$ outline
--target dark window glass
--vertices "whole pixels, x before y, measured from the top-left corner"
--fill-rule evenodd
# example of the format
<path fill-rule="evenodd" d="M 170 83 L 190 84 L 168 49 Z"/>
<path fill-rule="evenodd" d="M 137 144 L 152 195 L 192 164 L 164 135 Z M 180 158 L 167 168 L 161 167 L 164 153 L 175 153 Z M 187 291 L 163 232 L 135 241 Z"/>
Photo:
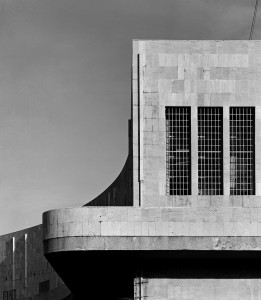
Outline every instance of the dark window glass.
<path fill-rule="evenodd" d="M 167 185 L 167 195 L 191 195 L 191 107 L 166 107 L 166 143 Z"/>
<path fill-rule="evenodd" d="M 39 283 L 39 291 L 40 295 L 42 293 L 44 293 L 50 290 L 50 281 L 48 280 L 44 281 Z"/>
<path fill-rule="evenodd" d="M 255 195 L 255 107 L 230 107 L 230 195 Z"/>
<path fill-rule="evenodd" d="M 198 187 L 199 195 L 223 195 L 223 107 L 198 107 Z"/>
<path fill-rule="evenodd" d="M 3 300 L 16 300 L 16 291 L 14 288 L 13 290 L 5 291 L 3 293 Z"/>

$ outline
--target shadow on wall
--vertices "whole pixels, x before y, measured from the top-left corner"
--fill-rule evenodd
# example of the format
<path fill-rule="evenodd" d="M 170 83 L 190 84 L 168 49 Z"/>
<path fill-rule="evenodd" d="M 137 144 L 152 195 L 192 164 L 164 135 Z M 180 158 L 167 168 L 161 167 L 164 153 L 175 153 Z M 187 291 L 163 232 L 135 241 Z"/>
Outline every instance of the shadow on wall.
<path fill-rule="evenodd" d="M 26 274 L 25 251 L 21 251 L 25 248 L 25 240 L 24 236 L 17 239 L 13 238 L 9 238 L 5 243 L 5 250 L 4 254 L 2 254 L 4 258 L 0 264 L 1 275 L 0 280 L 0 294 L 3 300 L 16 299 L 27 299 L 26 295 L 27 289 L 27 277 L 24 275 Z"/>
<path fill-rule="evenodd" d="M 16 299 L 15 290 L 13 290 L 13 284 L 12 267 L 11 269 L 12 263 L 12 259 L 13 255 L 12 254 L 13 242 L 12 238 L 5 243 L 6 247 L 5 248 L 5 252 L 1 254 L 6 258 L 1 261 L 0 266 L 0 271 L 1 269 L 0 276 L 0 295 L 1 299 L 5 300 L 6 299 L 12 299 Z"/>
<path fill-rule="evenodd" d="M 71 293 L 55 272 L 43 255 L 42 244 L 42 229 L 41 225 L 39 225 L 28 229 L 5 235 L 0 238 L 0 248 L 3 252 L 0 252 L 0 299 L 7 300 L 38 300 L 51 299 L 56 300 L 63 299 Z"/>

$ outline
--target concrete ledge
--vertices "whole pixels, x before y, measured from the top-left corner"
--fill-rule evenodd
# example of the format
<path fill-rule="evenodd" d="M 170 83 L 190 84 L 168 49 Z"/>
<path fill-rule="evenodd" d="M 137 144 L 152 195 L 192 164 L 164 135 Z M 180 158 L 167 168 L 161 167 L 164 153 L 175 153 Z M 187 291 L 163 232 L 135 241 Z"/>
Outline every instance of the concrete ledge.
<path fill-rule="evenodd" d="M 228 250 L 232 251 L 239 250 L 261 250 L 261 237 L 65 237 L 63 238 L 52 239 L 44 241 L 44 252 L 45 254 L 64 251 L 102 251 L 106 250 L 113 251 L 157 251 L 166 250 L 170 251 L 189 250 L 200 250 L 204 251 L 213 250 Z"/>
<path fill-rule="evenodd" d="M 157 208 L 133 207 L 85 207 L 83 208 L 63 209 L 48 211 L 43 214 L 43 239 L 46 240 L 57 238 L 78 236 L 77 237 L 105 236 L 138 237 L 204 237 L 228 236 L 235 237 L 239 236 L 248 237 L 256 237 L 261 236 L 261 209 L 257 208 L 235 207 L 200 208 L 186 207 Z"/>

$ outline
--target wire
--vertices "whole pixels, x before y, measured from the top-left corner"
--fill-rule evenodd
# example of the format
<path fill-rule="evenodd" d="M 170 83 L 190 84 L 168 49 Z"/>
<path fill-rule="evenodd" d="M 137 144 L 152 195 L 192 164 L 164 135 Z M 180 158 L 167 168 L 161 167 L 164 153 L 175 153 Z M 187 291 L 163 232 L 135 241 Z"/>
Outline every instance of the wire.
<path fill-rule="evenodd" d="M 254 30 L 256 17 L 257 10 L 259 2 L 259 0 L 256 0 L 254 14 L 251 27 L 250 33 L 249 40 L 252 40 Z"/>

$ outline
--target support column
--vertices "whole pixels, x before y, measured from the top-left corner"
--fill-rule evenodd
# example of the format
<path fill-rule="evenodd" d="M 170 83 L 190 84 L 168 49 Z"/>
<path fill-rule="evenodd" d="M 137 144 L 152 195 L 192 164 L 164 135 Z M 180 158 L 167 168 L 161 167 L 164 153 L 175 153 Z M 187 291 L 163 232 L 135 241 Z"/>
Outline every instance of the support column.
<path fill-rule="evenodd" d="M 144 300 L 148 299 L 147 290 L 148 282 L 149 281 L 141 276 L 134 278 L 134 300 Z"/>

